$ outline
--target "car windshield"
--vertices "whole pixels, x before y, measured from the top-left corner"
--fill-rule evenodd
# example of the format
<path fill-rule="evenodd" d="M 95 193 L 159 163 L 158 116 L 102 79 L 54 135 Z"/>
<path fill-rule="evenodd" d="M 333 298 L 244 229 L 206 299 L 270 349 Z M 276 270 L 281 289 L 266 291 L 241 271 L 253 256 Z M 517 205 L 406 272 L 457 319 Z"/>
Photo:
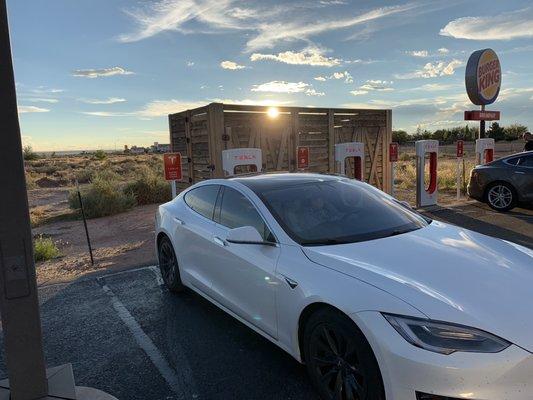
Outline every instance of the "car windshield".
<path fill-rule="evenodd" d="M 401 234 L 427 226 L 428 220 L 371 186 L 350 179 L 338 179 L 303 183 L 268 189 L 257 193 L 279 223 L 291 238 L 300 244 L 309 246 L 351 243 L 381 238 Z"/>

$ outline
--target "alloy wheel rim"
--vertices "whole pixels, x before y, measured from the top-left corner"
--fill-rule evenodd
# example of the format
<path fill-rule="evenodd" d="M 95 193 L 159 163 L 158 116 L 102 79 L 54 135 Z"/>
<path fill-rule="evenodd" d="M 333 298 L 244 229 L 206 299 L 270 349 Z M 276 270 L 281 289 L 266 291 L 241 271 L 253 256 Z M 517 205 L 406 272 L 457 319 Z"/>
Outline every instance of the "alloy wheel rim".
<path fill-rule="evenodd" d="M 175 278 L 176 268 L 176 263 L 175 256 L 168 242 L 164 242 L 161 246 L 160 251 L 160 267 L 162 275 L 164 279 L 167 283 L 173 282 Z"/>
<path fill-rule="evenodd" d="M 314 364 L 315 371 L 321 384 L 329 394 L 330 398 L 334 400 L 361 400 L 365 399 L 367 388 L 365 376 L 360 367 L 358 351 L 353 342 L 339 332 L 326 325 L 322 325 L 315 334 L 311 346 L 311 359 Z"/>
<path fill-rule="evenodd" d="M 511 190 L 507 187 L 503 185 L 497 185 L 490 189 L 488 195 L 488 199 L 491 205 L 495 206 L 494 207 L 502 209 L 507 207 L 511 204 L 512 200 L 512 194 Z"/>

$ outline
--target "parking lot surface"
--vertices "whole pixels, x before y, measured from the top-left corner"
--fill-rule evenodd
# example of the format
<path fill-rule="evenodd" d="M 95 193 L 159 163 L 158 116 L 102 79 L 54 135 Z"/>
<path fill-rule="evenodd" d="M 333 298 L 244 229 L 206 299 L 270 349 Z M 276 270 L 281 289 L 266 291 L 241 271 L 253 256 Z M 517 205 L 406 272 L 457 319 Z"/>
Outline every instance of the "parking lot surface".
<path fill-rule="evenodd" d="M 100 278 L 44 287 L 40 290 L 42 322 L 47 365 L 54 366 L 70 362 L 73 366 L 77 385 L 90 386 L 106 391 L 121 400 L 180 399 L 317 399 L 306 376 L 305 368 L 277 347 L 199 296 L 188 291 L 175 296 L 161 286 L 161 279 L 156 269 L 142 268 Z M 0 375 L 5 376 L 5 363 L 3 353 L 0 362 Z"/>
<path fill-rule="evenodd" d="M 112 274 L 89 277 L 69 283 L 40 287 L 41 314 L 47 364 L 52 367 L 69 362 L 73 364 L 77 384 L 101 389 L 122 400 L 193 399 L 317 399 L 308 379 L 304 367 L 274 345 L 191 291 L 175 295 L 164 288 L 157 267 L 145 267 Z M 470 202 L 461 205 L 435 209 L 426 213 L 436 218 L 487 234 L 516 242 L 533 249 L 533 210 L 517 209 L 507 214 L 497 214 L 478 202 Z M 4 356 L 0 353 L 0 376 L 6 376 Z"/>

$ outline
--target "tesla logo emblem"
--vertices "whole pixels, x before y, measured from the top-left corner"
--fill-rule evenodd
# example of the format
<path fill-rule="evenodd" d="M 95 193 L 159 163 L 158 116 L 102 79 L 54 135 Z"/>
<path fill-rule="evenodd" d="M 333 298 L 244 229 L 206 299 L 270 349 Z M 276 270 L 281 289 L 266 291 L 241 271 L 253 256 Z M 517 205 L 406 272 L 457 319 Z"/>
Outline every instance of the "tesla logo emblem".
<path fill-rule="evenodd" d="M 164 155 L 164 165 L 165 179 L 170 181 L 175 180 L 182 180 L 181 153 L 168 153 Z"/>

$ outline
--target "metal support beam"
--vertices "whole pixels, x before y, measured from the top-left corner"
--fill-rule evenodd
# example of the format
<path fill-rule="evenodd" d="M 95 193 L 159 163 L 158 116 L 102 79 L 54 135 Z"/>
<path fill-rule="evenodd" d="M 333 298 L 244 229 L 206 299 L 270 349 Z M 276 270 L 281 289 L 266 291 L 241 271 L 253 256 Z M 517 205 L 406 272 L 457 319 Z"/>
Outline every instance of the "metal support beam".
<path fill-rule="evenodd" d="M 0 187 L 4 195 L 0 196 L 0 306 L 8 374 L 12 400 L 31 400 L 45 397 L 48 392 L 43 349 L 32 240 L 22 152 L 21 138 L 18 117 L 16 95 L 5 0 L 0 0 L 0 67 L 0 102 L 2 106 L 0 114 Z"/>

